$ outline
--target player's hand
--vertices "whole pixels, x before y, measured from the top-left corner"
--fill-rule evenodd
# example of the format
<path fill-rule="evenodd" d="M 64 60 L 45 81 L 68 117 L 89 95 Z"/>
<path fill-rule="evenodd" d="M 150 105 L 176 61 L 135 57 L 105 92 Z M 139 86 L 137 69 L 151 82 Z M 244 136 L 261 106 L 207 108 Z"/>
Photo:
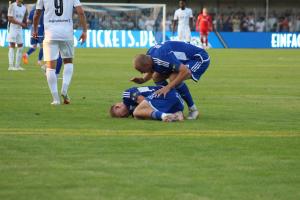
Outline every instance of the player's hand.
<path fill-rule="evenodd" d="M 165 98 L 167 94 L 170 90 L 171 89 L 167 86 L 165 86 L 155 92 L 155 96 L 159 97 L 159 96 L 163 95 Z"/>
<path fill-rule="evenodd" d="M 32 32 L 32 38 L 36 39 L 37 41 L 38 37 L 38 33 L 36 32 Z"/>
<path fill-rule="evenodd" d="M 129 80 L 133 82 L 135 83 L 140 84 L 146 83 L 145 82 L 145 81 L 143 77 L 135 77 Z"/>
<path fill-rule="evenodd" d="M 82 45 L 86 42 L 87 34 L 87 33 L 83 31 L 79 39 L 80 42 L 81 40 L 81 45 Z"/>

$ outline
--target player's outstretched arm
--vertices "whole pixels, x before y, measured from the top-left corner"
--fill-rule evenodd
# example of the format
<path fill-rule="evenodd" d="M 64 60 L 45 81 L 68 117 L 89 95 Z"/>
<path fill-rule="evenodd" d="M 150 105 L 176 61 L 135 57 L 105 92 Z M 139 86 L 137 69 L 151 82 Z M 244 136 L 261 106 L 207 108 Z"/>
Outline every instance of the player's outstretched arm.
<path fill-rule="evenodd" d="M 82 6 L 77 6 L 76 9 L 77 15 L 78 13 L 80 23 L 83 29 L 82 35 L 81 35 L 79 40 L 81 41 L 81 45 L 82 44 L 86 41 L 87 35 L 87 28 L 86 17 L 83 9 Z"/>
<path fill-rule="evenodd" d="M 152 78 L 153 72 L 147 72 L 149 73 L 144 73 L 143 77 L 135 77 L 130 80 L 131 81 L 138 84 L 142 84 L 148 81 Z"/>

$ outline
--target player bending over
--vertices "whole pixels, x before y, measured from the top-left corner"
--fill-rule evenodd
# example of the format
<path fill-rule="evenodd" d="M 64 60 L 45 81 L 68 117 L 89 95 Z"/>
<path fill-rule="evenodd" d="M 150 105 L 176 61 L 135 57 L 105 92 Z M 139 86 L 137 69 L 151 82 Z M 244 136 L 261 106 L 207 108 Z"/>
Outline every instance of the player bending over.
<path fill-rule="evenodd" d="M 123 96 L 123 101 L 115 104 L 111 107 L 110 112 L 111 116 L 121 118 L 128 117 L 132 115 L 137 119 L 149 119 L 160 120 L 166 122 L 183 121 L 184 119 L 182 112 L 184 108 L 184 104 L 179 94 L 174 89 L 169 92 L 166 97 L 158 96 L 154 92 L 162 88 L 162 86 L 149 86 L 147 87 L 133 87 L 128 89 L 124 91 Z"/>
<path fill-rule="evenodd" d="M 150 48 L 147 53 L 138 55 L 134 58 L 133 62 L 134 68 L 145 75 L 142 77 L 135 77 L 130 80 L 136 83 L 141 84 L 146 82 L 152 78 L 156 85 L 163 85 L 164 87 L 155 92 L 156 94 L 166 96 L 171 89 L 175 88 L 181 96 L 186 102 L 189 108 L 189 114 L 187 119 L 195 119 L 198 117 L 199 113 L 194 103 L 193 99 L 187 86 L 183 81 L 190 78 L 197 82 L 205 71 L 206 71 L 210 63 L 210 58 L 207 52 L 203 49 L 188 43 L 176 41 L 169 41 Z M 165 80 L 170 79 L 169 83 Z"/>

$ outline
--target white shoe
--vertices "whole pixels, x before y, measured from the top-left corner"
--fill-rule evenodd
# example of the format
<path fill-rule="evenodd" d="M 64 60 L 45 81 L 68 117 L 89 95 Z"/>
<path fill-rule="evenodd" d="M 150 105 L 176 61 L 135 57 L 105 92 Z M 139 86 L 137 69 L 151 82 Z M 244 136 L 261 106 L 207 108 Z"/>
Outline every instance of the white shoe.
<path fill-rule="evenodd" d="M 16 66 L 16 68 L 15 66 L 16 70 L 20 71 L 24 71 L 25 69 L 20 66 Z"/>
<path fill-rule="evenodd" d="M 180 110 L 179 112 L 177 112 L 173 114 L 166 114 L 162 119 L 162 121 L 166 122 L 170 122 L 183 121 L 183 114 Z"/>
<path fill-rule="evenodd" d="M 46 75 L 46 71 L 47 67 L 46 65 L 42 65 L 41 68 L 42 73 Z"/>
<path fill-rule="evenodd" d="M 54 106 L 59 105 L 60 105 L 60 101 L 53 101 L 51 104 L 52 105 L 56 105 Z"/>
<path fill-rule="evenodd" d="M 10 65 L 8 69 L 10 71 L 16 71 L 17 69 L 13 66 Z"/>
<path fill-rule="evenodd" d="M 38 62 L 37 60 L 37 64 L 40 66 L 44 65 L 43 64 L 43 62 L 39 60 Z"/>
<path fill-rule="evenodd" d="M 182 111 L 179 111 L 173 114 L 176 116 L 176 121 L 183 121 L 184 120 L 184 116 Z"/>
<path fill-rule="evenodd" d="M 189 113 L 187 119 L 189 120 L 193 120 L 197 119 L 199 115 L 199 111 L 197 110 L 189 110 Z"/>

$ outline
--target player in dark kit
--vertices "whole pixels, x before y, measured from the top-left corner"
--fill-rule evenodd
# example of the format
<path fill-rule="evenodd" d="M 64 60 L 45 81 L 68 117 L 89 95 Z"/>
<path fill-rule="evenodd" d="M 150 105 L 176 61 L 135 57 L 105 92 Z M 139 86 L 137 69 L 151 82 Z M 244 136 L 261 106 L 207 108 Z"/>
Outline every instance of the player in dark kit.
<path fill-rule="evenodd" d="M 189 115 L 186 119 L 195 119 L 198 117 L 199 113 L 195 105 L 187 85 L 183 81 L 190 78 L 197 82 L 205 71 L 206 71 L 210 63 L 210 58 L 207 52 L 203 49 L 188 43 L 176 41 L 169 41 L 150 48 L 146 55 L 142 54 L 136 56 L 133 62 L 135 69 L 136 69 L 145 75 L 142 77 L 135 77 L 131 80 L 136 83 L 142 84 L 152 78 L 157 85 L 163 85 L 164 87 L 155 92 L 158 95 L 166 95 L 174 87 L 186 102 L 189 108 Z M 169 83 L 165 80 L 170 79 Z"/>

